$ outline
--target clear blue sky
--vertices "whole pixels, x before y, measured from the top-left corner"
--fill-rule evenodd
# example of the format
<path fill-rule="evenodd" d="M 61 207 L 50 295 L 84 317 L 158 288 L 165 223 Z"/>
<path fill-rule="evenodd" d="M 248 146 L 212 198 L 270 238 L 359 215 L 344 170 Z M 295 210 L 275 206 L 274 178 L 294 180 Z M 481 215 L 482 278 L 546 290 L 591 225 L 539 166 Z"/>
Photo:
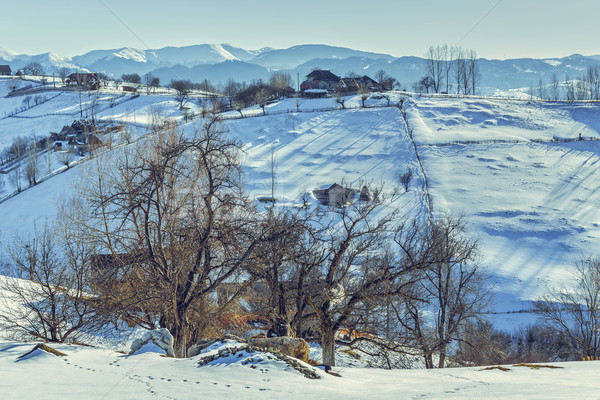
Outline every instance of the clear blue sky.
<path fill-rule="evenodd" d="M 423 56 L 429 45 L 446 43 L 474 49 L 485 58 L 560 57 L 575 53 L 587 55 L 600 54 L 600 1 L 596 0 L 370 0 L 302 0 L 298 1 L 274 0 L 69 0 L 28 0 L 24 2 L 10 0 L 0 6 L 0 46 L 20 53 L 35 54 L 52 51 L 69 57 L 95 49 L 107 49 L 124 47 L 151 48 L 209 43 L 226 43 L 248 49 L 267 47 L 284 48 L 299 44 L 319 43 L 390 54 L 395 56 L 412 55 Z"/>

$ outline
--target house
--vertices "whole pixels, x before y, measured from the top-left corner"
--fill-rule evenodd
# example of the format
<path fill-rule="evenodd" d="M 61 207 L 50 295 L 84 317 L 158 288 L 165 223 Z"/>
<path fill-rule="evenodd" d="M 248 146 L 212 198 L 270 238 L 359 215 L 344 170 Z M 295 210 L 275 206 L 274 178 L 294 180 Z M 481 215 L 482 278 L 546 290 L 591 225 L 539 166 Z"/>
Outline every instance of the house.
<path fill-rule="evenodd" d="M 86 88 L 96 90 L 100 89 L 100 79 L 96 73 L 72 73 L 66 78 L 65 83 L 66 86 L 73 86 Z"/>
<path fill-rule="evenodd" d="M 336 183 L 325 189 L 316 189 L 312 191 L 318 201 L 324 205 L 341 207 L 352 203 L 354 199 L 355 195 L 355 191 L 352 189 L 344 187 Z"/>
<path fill-rule="evenodd" d="M 9 65 L 0 65 L 0 75 L 11 75 L 12 73 L 11 69 Z"/>
<path fill-rule="evenodd" d="M 80 141 L 75 138 L 72 138 L 68 140 L 68 147 L 71 152 L 80 155 L 84 155 L 87 150 L 88 146 L 84 143 Z"/>
<path fill-rule="evenodd" d="M 337 86 L 341 78 L 328 70 L 314 70 L 306 76 L 306 80 L 299 86 L 302 92 L 313 89 L 319 89 L 329 91 L 333 91 Z"/>
<path fill-rule="evenodd" d="M 338 88 L 350 92 L 355 92 L 362 88 L 370 90 L 381 90 L 381 86 L 378 82 L 365 75 L 361 77 L 353 77 L 343 78 L 339 80 Z"/>
<path fill-rule="evenodd" d="M 137 88 L 130 86 L 123 86 L 122 89 L 125 92 L 130 92 L 135 93 L 137 92 Z"/>
<path fill-rule="evenodd" d="M 103 141 L 97 136 L 93 134 L 92 134 L 88 136 L 87 141 L 87 150 L 89 151 L 93 151 L 105 145 Z"/>

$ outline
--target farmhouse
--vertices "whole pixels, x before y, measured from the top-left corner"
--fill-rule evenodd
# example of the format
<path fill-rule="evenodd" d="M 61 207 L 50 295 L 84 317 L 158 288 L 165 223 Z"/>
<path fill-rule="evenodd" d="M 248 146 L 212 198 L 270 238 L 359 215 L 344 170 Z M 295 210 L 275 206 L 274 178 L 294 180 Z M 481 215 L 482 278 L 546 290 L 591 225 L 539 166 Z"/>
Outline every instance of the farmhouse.
<path fill-rule="evenodd" d="M 71 86 L 87 88 L 97 90 L 100 88 L 100 80 L 97 74 L 93 73 L 73 73 L 69 75 L 65 81 L 65 86 Z"/>
<path fill-rule="evenodd" d="M 365 75 L 361 77 L 356 77 L 344 78 L 340 79 L 338 87 L 343 90 L 350 92 L 355 92 L 362 88 L 372 90 L 377 90 L 381 89 L 380 83 Z"/>
<path fill-rule="evenodd" d="M 0 65 L 0 75 L 5 75 L 3 76 L 9 75 L 13 74 L 12 73 L 11 69 L 9 65 Z"/>
<path fill-rule="evenodd" d="M 336 183 L 335 183 L 328 188 L 324 189 L 317 189 L 313 190 L 313 193 L 318 200 L 324 205 L 341 207 L 350 204 L 353 200 L 355 196 L 355 191 L 352 189 L 344 187 Z"/>
<path fill-rule="evenodd" d="M 306 79 L 300 86 L 302 92 L 306 92 L 308 90 L 313 90 L 317 89 L 329 91 L 333 91 L 339 83 L 341 78 L 328 70 L 314 70 L 306 76 Z"/>

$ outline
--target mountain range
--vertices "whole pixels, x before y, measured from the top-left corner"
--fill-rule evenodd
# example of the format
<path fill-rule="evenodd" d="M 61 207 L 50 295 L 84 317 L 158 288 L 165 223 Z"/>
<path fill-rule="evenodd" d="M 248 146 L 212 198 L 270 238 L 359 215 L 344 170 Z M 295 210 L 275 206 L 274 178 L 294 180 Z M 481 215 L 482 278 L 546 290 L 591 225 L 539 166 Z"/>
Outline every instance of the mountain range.
<path fill-rule="evenodd" d="M 151 74 L 159 78 L 163 84 L 178 79 L 188 79 L 194 82 L 206 80 L 216 84 L 232 79 L 239 81 L 266 80 L 273 71 L 284 71 L 301 80 L 314 68 L 327 69 L 341 76 L 351 73 L 374 76 L 377 71 L 382 70 L 397 79 L 405 89 L 426 74 L 425 58 L 411 56 L 394 57 L 388 54 L 361 51 L 348 48 L 316 44 L 297 45 L 286 49 L 265 48 L 258 50 L 248 50 L 226 44 L 202 44 L 182 47 L 167 47 L 151 50 L 124 48 L 92 51 L 72 57 L 66 57 L 51 52 L 35 55 L 20 54 L 0 47 L 0 64 L 9 64 L 14 72 L 30 62 L 38 62 L 44 66 L 46 73 L 53 73 L 63 66 L 72 70 L 102 72 L 114 78 L 126 73 Z M 537 86 L 540 78 L 548 83 L 553 72 L 561 81 L 568 77 L 575 78 L 585 73 L 587 67 L 600 65 L 600 55 L 584 56 L 577 53 L 566 57 L 541 59 L 527 58 L 500 60 L 479 58 L 480 88 L 507 89 Z"/>

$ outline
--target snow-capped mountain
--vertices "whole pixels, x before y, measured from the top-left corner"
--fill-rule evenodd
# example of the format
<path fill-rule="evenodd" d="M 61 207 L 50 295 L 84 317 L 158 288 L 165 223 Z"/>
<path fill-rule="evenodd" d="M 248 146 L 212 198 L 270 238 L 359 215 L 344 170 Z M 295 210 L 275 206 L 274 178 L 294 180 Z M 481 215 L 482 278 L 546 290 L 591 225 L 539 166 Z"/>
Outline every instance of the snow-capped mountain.
<path fill-rule="evenodd" d="M 271 71 L 281 70 L 301 79 L 315 68 L 327 69 L 341 76 L 351 73 L 374 76 L 380 69 L 396 78 L 404 88 L 410 89 L 411 85 L 426 74 L 426 64 L 423 58 L 411 56 L 394 57 L 388 54 L 361 51 L 348 48 L 313 44 L 293 46 L 286 49 L 265 48 L 258 50 L 248 50 L 226 44 L 201 44 L 181 47 L 168 47 L 146 50 L 127 47 L 115 49 L 95 50 L 70 58 L 51 53 L 36 55 L 24 55 L 0 47 L 0 63 L 9 64 L 14 71 L 33 61 L 40 62 L 49 75 L 62 67 L 77 70 L 103 72 L 110 76 L 118 77 L 125 73 L 152 74 L 160 78 L 164 85 L 174 79 L 188 79 L 196 83 L 207 79 L 216 85 L 231 79 L 238 81 L 249 81 L 268 78 Z M 540 78 L 547 83 L 555 73 L 560 82 L 566 78 L 575 79 L 583 74 L 589 66 L 600 65 L 600 56 L 586 56 L 575 54 L 562 58 L 535 59 L 529 58 L 500 60 L 479 59 L 480 81 L 478 85 L 486 90 L 537 87 Z"/>
<path fill-rule="evenodd" d="M 323 58 L 336 60 L 339 59 L 346 59 L 350 57 L 363 57 L 373 59 L 393 60 L 393 56 L 386 54 L 368 52 L 333 46 L 313 44 L 294 46 L 286 49 L 272 50 L 258 55 L 251 61 L 267 68 L 286 69 L 292 69 L 313 59 Z"/>

